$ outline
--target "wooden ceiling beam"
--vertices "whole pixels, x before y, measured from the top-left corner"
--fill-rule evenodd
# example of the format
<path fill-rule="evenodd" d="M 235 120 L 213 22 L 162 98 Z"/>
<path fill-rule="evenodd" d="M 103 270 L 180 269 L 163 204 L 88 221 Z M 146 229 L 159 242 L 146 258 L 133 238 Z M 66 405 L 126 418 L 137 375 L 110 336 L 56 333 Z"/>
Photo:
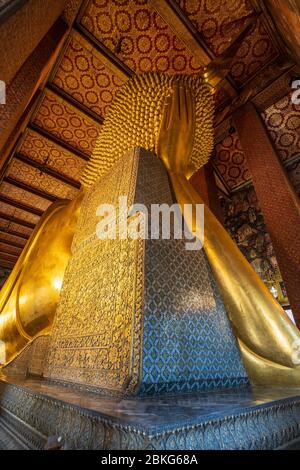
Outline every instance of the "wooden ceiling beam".
<path fill-rule="evenodd" d="M 0 228 L 0 237 L 2 232 L 2 234 L 7 234 L 20 238 L 24 239 L 27 242 L 29 238 L 30 237 L 20 232 L 15 231 L 11 230 L 5 230 L 4 228 Z"/>
<path fill-rule="evenodd" d="M 19 255 L 8 253 L 4 252 L 0 250 L 0 260 L 3 255 L 5 256 L 3 257 L 8 257 L 8 261 L 10 257 L 11 259 L 12 257 L 18 259 Z"/>
<path fill-rule="evenodd" d="M 20 248 L 20 247 L 18 248 L 19 252 L 14 251 L 10 251 L 14 249 L 14 247 L 10 244 L 6 242 L 1 242 L 2 245 L 6 245 L 1 248 L 2 253 L 5 253 L 9 255 L 16 256 L 20 256 L 21 253 L 24 248 L 24 246 Z"/>
<path fill-rule="evenodd" d="M 1 218 L 8 221 L 28 228 L 33 229 L 35 228 L 35 224 L 28 222 L 16 217 L 12 216 L 10 216 L 2 212 L 0 212 L 0 218 Z"/>
<path fill-rule="evenodd" d="M 89 161 L 90 157 L 80 150 L 75 148 L 69 144 L 42 128 L 33 123 L 28 124 L 28 129 L 30 129 L 49 141 L 76 156 L 85 161 Z"/>
<path fill-rule="evenodd" d="M 25 244 L 23 245 L 21 245 L 13 241 L 9 240 L 8 240 L 1 238 L 1 232 L 0 234 L 0 243 L 5 244 L 9 246 L 10 246 L 21 249 L 23 250 L 25 246 Z"/>
<path fill-rule="evenodd" d="M 83 104 L 79 102 L 74 98 L 56 85 L 56 84 L 49 82 L 46 86 L 46 90 L 48 89 L 50 91 L 55 95 L 60 98 L 62 99 L 80 112 L 86 115 L 86 116 L 94 121 L 99 124 L 103 124 L 104 120 L 104 118 L 100 116 L 92 110 Z"/>
<path fill-rule="evenodd" d="M 80 23 L 79 17 L 73 27 L 74 35 L 76 39 L 76 34 L 79 41 L 83 41 L 94 48 L 95 51 L 98 52 L 101 57 L 101 61 L 103 65 L 108 67 L 114 74 L 126 80 L 134 76 L 135 72 L 132 70 L 124 63 L 109 49 L 103 44 L 92 34 Z"/>
<path fill-rule="evenodd" d="M 199 33 L 192 23 L 183 13 L 175 0 L 150 0 L 150 3 L 153 7 L 170 27 L 176 35 L 186 46 L 191 53 L 197 58 L 201 65 L 206 66 L 215 58 L 213 53 L 211 52 L 202 39 Z M 231 97 L 234 98 L 239 94 L 228 78 L 223 80 L 222 85 Z"/>
<path fill-rule="evenodd" d="M 42 216 L 44 211 L 40 209 L 33 207 L 18 201 L 12 199 L 2 194 L 0 194 L 0 201 L 13 207 L 20 209 L 29 213 L 32 214 L 36 215 L 40 217 Z"/>
<path fill-rule="evenodd" d="M 14 268 L 15 264 L 15 262 L 11 262 L 6 260 L 1 260 L 0 258 L 0 267 L 6 269 L 12 270 Z"/>
<path fill-rule="evenodd" d="M 5 176 L 3 180 L 3 181 L 8 183 L 20 189 L 22 189 L 36 195 L 49 201 L 54 202 L 58 200 L 59 199 L 58 197 L 45 192 L 20 181 L 16 180 L 13 178 L 9 176 Z"/>
<path fill-rule="evenodd" d="M 39 171 L 48 175 L 74 188 L 79 189 L 80 189 L 81 186 L 79 182 L 72 179 L 62 174 L 55 171 L 50 168 L 19 153 L 14 155 L 14 159 L 16 159 L 21 162 L 34 168 L 39 170 Z"/>

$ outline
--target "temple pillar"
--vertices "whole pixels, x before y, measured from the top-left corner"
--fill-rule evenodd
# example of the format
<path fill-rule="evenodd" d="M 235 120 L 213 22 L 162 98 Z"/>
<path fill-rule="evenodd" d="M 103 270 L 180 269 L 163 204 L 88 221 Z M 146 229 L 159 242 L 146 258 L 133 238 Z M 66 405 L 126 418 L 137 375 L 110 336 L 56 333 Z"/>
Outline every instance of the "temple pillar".
<path fill-rule="evenodd" d="M 201 197 L 206 205 L 207 205 L 219 221 L 223 224 L 223 215 L 218 196 L 218 190 L 214 175 L 213 165 L 209 162 L 201 168 L 192 176 L 190 181 L 192 185 Z"/>
<path fill-rule="evenodd" d="M 43 38 L 53 25 L 57 19 L 63 12 L 66 0 L 30 0 L 25 2 L 21 0 L 12 2 L 5 1 L 0 13 L 0 54 L 1 58 L 0 69 L 0 79 L 4 81 L 7 85 L 12 81 L 18 71 Z"/>
<path fill-rule="evenodd" d="M 0 147 L 1 153 L 0 166 L 1 170 L 7 162 L 10 153 L 18 136 L 18 122 L 24 115 L 36 91 L 46 78 L 56 59 L 68 31 L 68 26 L 62 19 L 58 19 L 54 24 L 49 31 L 23 65 L 6 89 L 6 105 L 1 105 L 0 128 Z"/>
<path fill-rule="evenodd" d="M 266 225 L 271 237 L 278 263 L 287 291 L 291 307 L 298 327 L 300 327 L 300 291 L 299 287 L 300 275 L 300 208 L 297 196 L 292 187 L 260 117 L 252 103 L 249 103 L 236 113 L 234 121 L 248 165 Z"/>

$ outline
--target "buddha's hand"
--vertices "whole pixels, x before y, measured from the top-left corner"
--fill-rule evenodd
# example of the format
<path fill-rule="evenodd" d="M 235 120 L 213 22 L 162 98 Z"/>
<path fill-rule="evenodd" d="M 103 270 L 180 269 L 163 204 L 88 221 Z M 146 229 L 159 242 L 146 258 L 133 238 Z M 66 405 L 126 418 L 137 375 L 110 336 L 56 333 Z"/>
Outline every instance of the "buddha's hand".
<path fill-rule="evenodd" d="M 190 159 L 192 152 L 194 140 L 195 126 L 195 114 L 192 93 L 190 89 L 179 85 L 175 82 L 171 94 L 166 98 L 162 115 L 161 125 L 159 131 L 156 150 L 158 155 L 163 161 L 168 171 L 175 173 L 188 175 Z"/>

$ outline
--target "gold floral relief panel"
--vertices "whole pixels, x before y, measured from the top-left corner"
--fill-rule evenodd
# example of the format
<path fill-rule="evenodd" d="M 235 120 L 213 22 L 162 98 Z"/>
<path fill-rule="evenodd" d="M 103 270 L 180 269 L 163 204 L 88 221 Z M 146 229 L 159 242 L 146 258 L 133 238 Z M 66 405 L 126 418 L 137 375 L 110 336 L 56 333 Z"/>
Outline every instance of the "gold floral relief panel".
<path fill-rule="evenodd" d="M 72 153 L 55 144 L 34 131 L 28 130 L 19 152 L 30 159 L 38 162 L 47 167 L 52 169 L 61 174 L 69 177 L 77 181 L 79 180 L 82 172 L 87 162 L 76 156 Z"/>
<path fill-rule="evenodd" d="M 143 259 L 144 244 L 142 240 L 131 240 L 94 240 L 74 254 L 66 270 L 59 306 L 55 318 L 46 369 L 46 376 L 52 378 L 95 386 L 102 389 L 111 389 L 115 391 L 125 391 L 132 377 L 132 371 L 135 366 L 134 362 L 139 360 L 140 349 L 134 353 L 133 347 L 136 343 L 135 334 L 141 335 L 141 301 L 143 289 L 143 266 L 137 261 Z"/>
<path fill-rule="evenodd" d="M 8 175 L 18 181 L 23 182 L 27 184 L 32 187 L 45 192 L 58 198 L 67 199 L 72 199 L 77 195 L 77 190 L 51 176 L 39 171 L 39 170 L 21 162 L 17 160 L 13 160 L 8 172 Z"/>
<path fill-rule="evenodd" d="M 125 0 L 121 2 L 108 0 L 101 1 L 91 0 L 88 5 L 81 20 L 82 25 L 110 50 L 124 62 L 129 68 L 137 73 L 143 73 L 151 71 L 174 73 L 197 73 L 201 68 L 200 63 L 188 50 L 158 13 L 152 8 L 150 0 Z"/>
<path fill-rule="evenodd" d="M 99 133 L 102 126 L 85 115 L 53 93 L 47 90 L 44 97 L 34 118 L 33 122 L 41 128 L 47 131 L 73 147 L 82 151 L 89 157 L 93 150 Z"/>

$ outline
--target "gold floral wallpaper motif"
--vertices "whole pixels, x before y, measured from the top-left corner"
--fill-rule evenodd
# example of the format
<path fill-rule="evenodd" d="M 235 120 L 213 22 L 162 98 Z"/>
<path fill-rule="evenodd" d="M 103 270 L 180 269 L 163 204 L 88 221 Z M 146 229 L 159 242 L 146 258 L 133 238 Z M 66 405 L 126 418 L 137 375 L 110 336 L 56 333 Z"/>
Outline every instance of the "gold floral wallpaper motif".
<path fill-rule="evenodd" d="M 55 318 L 46 369 L 46 376 L 53 378 L 96 386 L 100 388 L 109 388 L 120 391 L 126 388 L 131 372 L 132 336 L 134 332 L 135 322 L 139 321 L 140 312 L 136 307 L 135 299 L 140 293 L 141 287 L 137 284 L 142 275 L 142 271 L 137 273 L 137 259 L 143 255 L 143 245 L 140 240 L 126 240 L 117 242 L 113 240 L 100 241 L 96 240 L 87 245 L 81 250 L 77 251 L 71 260 L 65 274 L 60 303 Z"/>
<path fill-rule="evenodd" d="M 110 173 L 96 183 L 86 195 L 84 199 L 72 248 L 73 254 L 65 274 L 59 305 L 54 322 L 45 375 L 52 378 L 121 391 L 127 389 L 131 378 L 133 388 L 139 378 L 140 343 L 143 290 L 144 240 L 99 240 L 94 236 L 99 219 L 96 215 L 97 206 L 102 202 L 111 203 L 118 201 L 119 196 L 127 195 L 130 203 L 134 196 L 138 160 L 133 152 L 118 162 Z M 92 215 L 91 222 L 88 215 Z"/>
<path fill-rule="evenodd" d="M 262 115 L 262 117 L 265 123 L 270 136 L 283 163 L 287 162 L 296 156 L 300 154 L 300 105 L 293 104 L 291 95 L 289 94 L 266 110 Z"/>
<path fill-rule="evenodd" d="M 140 345 L 135 336 L 140 337 L 143 287 L 144 240 L 99 240 L 94 236 L 99 219 L 96 215 L 97 208 L 102 202 L 111 203 L 118 202 L 119 196 L 128 195 L 129 206 L 134 199 L 138 158 L 133 151 L 128 157 L 117 163 L 112 171 L 90 189 L 84 198 L 72 247 L 73 255 L 65 273 L 59 306 L 55 317 L 45 376 L 53 378 L 121 391 L 127 389 L 129 378 L 133 379 L 133 386 L 139 375 L 139 357 Z M 133 345 L 139 350 L 133 354 Z M 132 377 L 133 368 L 137 375 Z"/>
<path fill-rule="evenodd" d="M 37 224 L 40 219 L 40 217 L 36 215 L 32 214 L 28 212 L 2 202 L 0 202 L 0 212 L 5 213 L 5 214 L 33 224 Z"/>
<path fill-rule="evenodd" d="M 19 153 L 43 165 L 47 168 L 52 169 L 61 174 L 71 178 L 76 181 L 79 181 L 82 172 L 86 164 L 86 161 L 76 156 L 70 152 L 55 144 L 49 140 L 32 130 L 27 130 L 26 136 L 19 151 Z"/>
<path fill-rule="evenodd" d="M 101 60 L 101 56 L 96 50 L 91 47 L 88 49 L 84 41 L 79 41 L 78 36 L 72 38 L 53 80 L 53 83 L 70 95 L 80 103 L 82 103 L 101 117 L 104 117 L 108 108 L 112 101 L 118 88 L 124 83 L 124 79 L 116 75 L 109 69 L 105 66 Z"/>
<path fill-rule="evenodd" d="M 90 156 L 95 145 L 97 137 L 101 129 L 101 125 L 97 123 L 66 102 L 62 99 L 49 91 L 46 91 L 45 95 L 34 118 L 33 123 L 44 129 L 61 140 L 67 143 L 73 147 L 82 151 L 88 156 Z"/>
<path fill-rule="evenodd" d="M 17 202 L 21 202 L 31 207 L 45 211 L 51 204 L 51 202 L 27 191 L 19 188 L 11 184 L 6 182 L 2 182 L 0 186 L 0 194 L 1 194 Z"/>
<path fill-rule="evenodd" d="M 126 195 L 129 208 L 133 203 L 134 194 L 133 189 L 135 184 L 137 171 L 137 160 L 132 160 L 132 156 L 133 152 L 128 152 L 128 158 L 123 158 L 116 164 L 112 168 L 101 180 L 101 184 L 95 183 L 89 192 L 89 196 L 84 198 L 81 207 L 81 213 L 78 222 L 72 245 L 72 251 L 75 251 L 85 244 L 96 238 L 96 228 L 99 218 L 96 214 L 97 207 L 102 204 L 111 204 L 115 207 L 118 207 L 119 201 L 119 195 Z"/>
<path fill-rule="evenodd" d="M 77 193 L 77 190 L 64 183 L 61 182 L 51 176 L 40 172 L 39 170 L 21 162 L 14 159 L 8 171 L 8 175 L 18 181 L 25 183 L 34 188 L 41 190 L 58 198 L 69 199 L 73 199 Z"/>
<path fill-rule="evenodd" d="M 173 73 L 197 73 L 200 69 L 200 62 L 191 54 L 183 43 L 174 34 L 169 26 L 151 6 L 149 0 L 104 0 L 100 2 L 96 0 L 90 0 L 81 20 L 82 25 L 132 70 L 138 73 L 154 71 Z"/>
<path fill-rule="evenodd" d="M 238 34 L 244 26 L 244 22 L 242 18 L 254 12 L 249 0 L 175 0 L 178 4 L 183 12 L 198 30 L 207 46 L 218 56 L 228 47 L 230 39 Z M 237 54 L 231 68 L 231 75 L 237 85 L 241 86 L 253 76 L 265 65 L 278 55 L 269 35 L 259 20 L 256 28 L 246 39 Z"/>
<path fill-rule="evenodd" d="M 224 139 L 221 143 L 216 145 L 215 150 L 215 154 L 213 158 L 213 164 L 218 174 L 225 183 L 229 190 L 233 190 L 251 180 L 251 176 L 247 166 L 246 158 L 244 153 L 237 133 L 234 133 Z"/>

